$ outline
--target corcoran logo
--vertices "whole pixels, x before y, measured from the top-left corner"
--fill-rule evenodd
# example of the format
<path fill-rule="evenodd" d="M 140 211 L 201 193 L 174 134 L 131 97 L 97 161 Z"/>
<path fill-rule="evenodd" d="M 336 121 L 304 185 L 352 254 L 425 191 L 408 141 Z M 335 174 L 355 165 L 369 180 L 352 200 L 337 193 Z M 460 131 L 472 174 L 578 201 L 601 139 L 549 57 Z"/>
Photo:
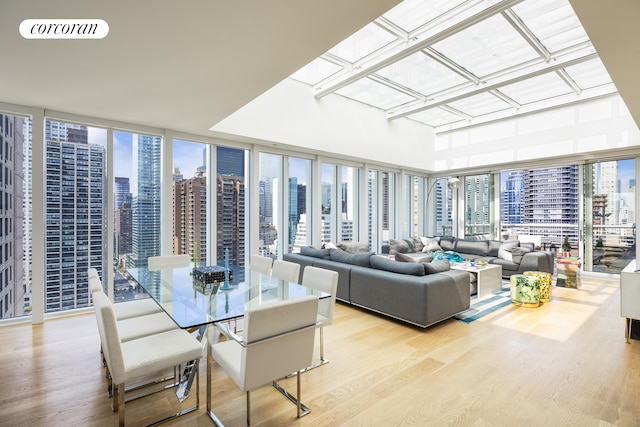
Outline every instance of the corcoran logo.
<path fill-rule="evenodd" d="M 22 21 L 19 27 L 19 31 L 22 37 L 28 39 L 101 39 L 107 36 L 109 29 L 107 22 L 101 19 L 27 19 Z"/>

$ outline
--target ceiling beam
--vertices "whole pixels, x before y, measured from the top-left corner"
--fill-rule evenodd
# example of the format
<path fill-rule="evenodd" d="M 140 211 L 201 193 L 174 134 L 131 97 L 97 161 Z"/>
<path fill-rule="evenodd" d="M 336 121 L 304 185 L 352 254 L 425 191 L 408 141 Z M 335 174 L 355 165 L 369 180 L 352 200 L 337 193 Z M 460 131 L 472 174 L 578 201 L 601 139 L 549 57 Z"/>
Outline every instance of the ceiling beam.
<path fill-rule="evenodd" d="M 431 100 L 426 102 L 420 106 L 413 106 L 409 108 L 401 107 L 389 110 L 388 117 L 390 120 L 408 116 L 413 114 L 453 102 L 465 98 L 493 90 L 514 83 L 568 67 L 574 65 L 598 58 L 598 55 L 593 48 L 586 52 L 585 51 L 573 52 L 565 56 L 555 57 L 552 61 L 547 62 L 542 59 L 534 61 L 533 65 L 522 69 L 515 73 L 509 73 L 495 78 L 484 81 L 479 85 L 471 87 L 465 87 L 458 91 L 450 93 L 448 96 Z"/>

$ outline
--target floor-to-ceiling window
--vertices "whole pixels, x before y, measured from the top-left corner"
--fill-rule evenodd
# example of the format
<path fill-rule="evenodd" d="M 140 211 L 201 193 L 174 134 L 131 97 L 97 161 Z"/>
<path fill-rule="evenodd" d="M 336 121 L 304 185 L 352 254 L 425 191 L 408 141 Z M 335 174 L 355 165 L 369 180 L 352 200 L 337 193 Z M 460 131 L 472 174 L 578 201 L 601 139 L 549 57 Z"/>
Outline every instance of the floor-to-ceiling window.
<path fill-rule="evenodd" d="M 369 169 L 367 173 L 367 205 L 368 209 L 367 214 L 370 249 L 378 251 L 382 244 L 387 243 L 387 238 L 392 239 L 403 237 L 400 225 L 396 222 L 399 220 L 398 209 L 398 198 L 399 174 L 393 172 Z"/>
<path fill-rule="evenodd" d="M 358 205 L 357 190 L 359 183 L 359 169 L 354 167 L 346 166 L 341 166 L 341 193 L 340 197 L 341 203 L 339 215 L 339 222 L 337 222 L 340 228 L 340 240 L 345 241 L 351 241 L 358 240 Z"/>
<path fill-rule="evenodd" d="M 425 211 L 426 187 L 427 183 L 424 177 L 409 175 L 404 175 L 404 217 L 403 221 L 406 225 L 404 228 L 408 229 L 409 236 L 426 236 L 425 217 L 426 219 Z"/>
<path fill-rule="evenodd" d="M 281 221 L 285 217 L 283 209 L 283 191 L 285 191 L 283 184 L 283 157 L 279 155 L 260 152 L 259 157 L 259 243 L 258 251 L 261 255 L 277 259 L 282 242 L 282 234 Z"/>
<path fill-rule="evenodd" d="M 438 236 L 450 236 L 454 235 L 456 231 L 457 213 L 457 193 L 459 184 L 456 177 L 440 177 L 430 184 L 426 197 L 427 201 L 428 212 L 434 212 L 433 219 L 426 218 L 430 222 L 429 226 L 432 226 L 433 220 L 435 220 L 433 235 Z"/>
<path fill-rule="evenodd" d="M 47 120 L 45 124 L 45 210 L 46 214 L 45 231 L 45 313 L 88 307 L 90 303 L 87 275 L 89 267 L 96 268 L 101 275 L 106 271 L 108 257 L 105 252 L 107 241 L 111 236 L 107 229 L 107 184 L 108 168 L 106 154 L 107 130 L 70 123 Z"/>
<path fill-rule="evenodd" d="M 583 270 L 588 271 L 618 274 L 631 260 L 635 259 L 636 242 L 635 195 L 636 182 L 635 177 L 635 159 L 600 162 L 584 165 L 584 192 L 585 196 L 584 207 L 585 211 L 584 232 L 584 257 Z M 572 246 L 572 253 L 579 249 Z"/>
<path fill-rule="evenodd" d="M 321 172 L 321 242 L 336 242 L 338 229 L 335 225 L 334 215 L 336 202 L 336 183 L 337 179 L 336 174 L 336 165 L 323 162 Z"/>
<path fill-rule="evenodd" d="M 173 197 L 173 254 L 189 254 L 191 259 L 201 263 L 207 263 L 207 191 L 208 185 L 207 162 L 208 144 L 179 140 L 173 140 L 173 171 L 172 175 Z"/>
<path fill-rule="evenodd" d="M 310 160 L 293 157 L 288 157 L 288 163 L 289 203 L 288 210 L 289 214 L 288 221 L 289 234 L 288 243 L 288 252 L 299 252 L 301 247 L 311 244 L 311 237 L 308 232 L 311 218 L 306 214 L 310 211 L 311 195 L 310 177 L 311 171 L 311 162 Z"/>
<path fill-rule="evenodd" d="M 215 195 L 216 209 L 215 227 L 216 231 L 216 248 L 215 257 L 217 265 L 223 265 L 227 260 L 230 265 L 244 266 L 246 253 L 249 248 L 246 247 L 246 220 L 247 216 L 246 195 L 248 163 L 248 151 L 244 149 L 221 146 L 216 146 L 216 191 Z"/>
<path fill-rule="evenodd" d="M 0 113 L 0 319 L 12 318 L 31 315 L 31 223 L 32 219 L 31 190 L 31 148 L 30 121 L 28 117 Z"/>
<path fill-rule="evenodd" d="M 489 239 L 491 231 L 491 221 L 490 210 L 491 202 L 490 198 L 491 192 L 491 174 L 483 174 L 479 175 L 467 176 L 464 179 L 464 237 L 477 236 L 481 236 Z"/>
<path fill-rule="evenodd" d="M 127 279 L 124 273 L 127 268 L 146 266 L 148 257 L 161 255 L 161 233 L 172 229 L 161 225 L 161 159 L 162 137 L 121 131 L 115 131 L 113 149 L 114 211 L 114 300 L 126 300 L 138 298 L 145 295 L 143 291 L 133 286 Z"/>
<path fill-rule="evenodd" d="M 568 165 L 545 168 L 501 172 L 501 199 L 500 218 L 502 239 L 518 239 L 531 241 L 543 249 L 559 251 L 566 236 L 578 255 L 580 201 L 579 196 L 579 165 Z"/>

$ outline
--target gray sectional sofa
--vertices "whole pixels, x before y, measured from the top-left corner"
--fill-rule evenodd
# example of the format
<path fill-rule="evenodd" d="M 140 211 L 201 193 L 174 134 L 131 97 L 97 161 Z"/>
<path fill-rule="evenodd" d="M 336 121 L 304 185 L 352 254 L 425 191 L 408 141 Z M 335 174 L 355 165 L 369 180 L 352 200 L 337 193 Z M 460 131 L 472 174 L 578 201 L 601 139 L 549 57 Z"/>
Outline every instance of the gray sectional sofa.
<path fill-rule="evenodd" d="M 497 264 L 502 266 L 502 275 L 505 280 L 514 274 L 521 274 L 525 271 L 541 271 L 553 274 L 554 268 L 554 256 L 552 252 L 535 250 L 533 243 L 526 243 L 515 240 L 508 241 L 463 239 L 452 237 L 422 237 L 399 240 L 391 240 L 389 245 L 382 246 L 382 252 L 389 254 L 406 254 L 415 258 L 441 253 L 445 256 L 452 253 L 460 255 L 464 260 L 475 261 L 481 260 L 491 264 Z"/>
<path fill-rule="evenodd" d="M 470 280 L 468 272 L 451 270 L 448 261 L 434 262 L 429 265 L 421 263 L 401 263 L 388 258 L 388 256 L 377 255 L 370 252 L 352 253 L 339 249 L 319 249 L 304 246 L 298 254 L 284 254 L 283 259 L 301 264 L 301 280 L 304 267 L 311 265 L 339 272 L 337 297 L 339 301 L 389 316 L 424 328 L 428 326 L 449 318 L 470 307 Z"/>

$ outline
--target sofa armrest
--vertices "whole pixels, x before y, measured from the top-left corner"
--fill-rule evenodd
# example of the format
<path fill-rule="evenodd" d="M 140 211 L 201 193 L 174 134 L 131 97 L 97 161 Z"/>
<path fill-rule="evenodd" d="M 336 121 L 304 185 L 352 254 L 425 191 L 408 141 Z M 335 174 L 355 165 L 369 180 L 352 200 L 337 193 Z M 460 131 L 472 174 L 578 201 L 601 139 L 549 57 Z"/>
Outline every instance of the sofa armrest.
<path fill-rule="evenodd" d="M 519 274 L 525 271 L 540 271 L 553 274 L 554 268 L 554 260 L 553 253 L 544 251 L 532 251 L 524 254 L 518 270 Z"/>

